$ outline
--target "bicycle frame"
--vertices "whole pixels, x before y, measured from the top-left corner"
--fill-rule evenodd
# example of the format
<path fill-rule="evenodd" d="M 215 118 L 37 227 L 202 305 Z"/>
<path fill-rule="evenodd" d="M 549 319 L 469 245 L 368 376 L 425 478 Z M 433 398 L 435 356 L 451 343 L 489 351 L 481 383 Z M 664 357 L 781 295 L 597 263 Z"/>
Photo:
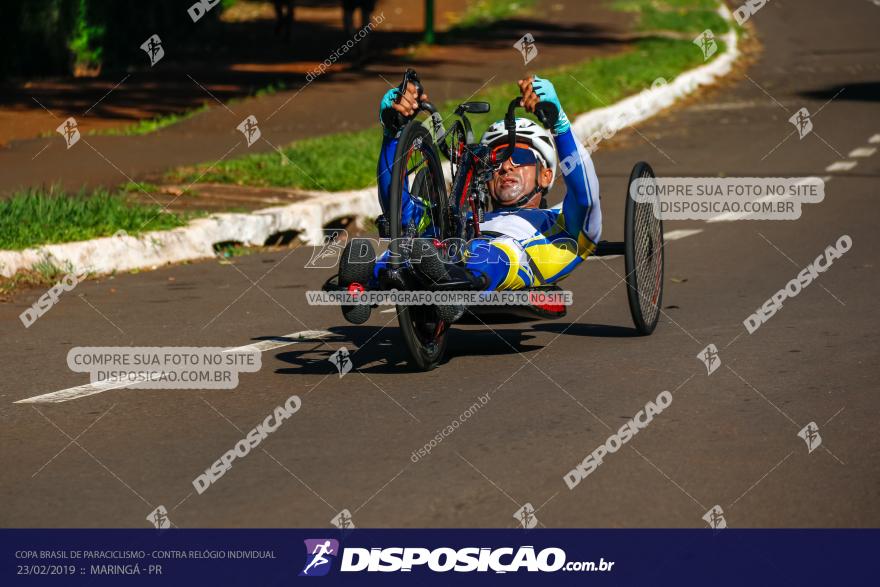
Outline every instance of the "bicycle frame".
<path fill-rule="evenodd" d="M 516 109 L 522 106 L 521 96 L 516 98 L 509 103 L 504 119 L 504 126 L 508 133 L 508 145 L 499 153 L 491 153 L 487 146 L 474 141 L 472 127 L 465 113 L 489 113 L 489 104 L 482 102 L 466 102 L 459 105 L 453 113 L 459 118 L 448 130 L 444 128 L 442 118 L 433 104 L 426 100 L 422 101 L 423 87 L 415 71 L 407 68 L 399 87 L 400 94 L 404 92 L 410 83 L 415 85 L 419 100 L 418 110 L 429 113 L 427 124 L 435 146 L 450 162 L 455 159 L 459 164 L 453 176 L 447 218 L 452 229 L 450 237 L 466 242 L 481 236 L 480 227 L 489 198 L 487 185 L 492 173 L 512 155 L 516 144 Z M 554 123 L 558 114 L 554 105 L 541 101 L 534 112 L 547 129 Z M 463 145 L 447 145 L 446 138 L 460 122 L 464 136 Z M 398 112 L 393 112 L 397 125 L 414 124 L 414 115 L 408 119 Z M 459 152 L 451 153 L 453 147 Z"/>
<path fill-rule="evenodd" d="M 508 144 L 503 151 L 493 156 L 487 145 L 472 142 L 471 125 L 464 114 L 467 110 L 466 104 L 460 105 L 455 112 L 463 122 L 468 140 L 463 149 L 469 156 L 464 157 L 453 178 L 450 199 L 451 204 L 450 217 L 455 223 L 457 236 L 465 242 L 481 236 L 480 227 L 488 200 L 488 193 L 486 183 L 497 168 L 511 157 L 516 144 L 516 130 L 515 109 L 521 106 L 521 98 L 515 98 L 509 103 L 505 118 L 505 127 L 508 132 Z M 447 158 L 451 160 L 449 148 L 440 149 Z M 439 139 L 444 147 L 445 132 Z M 471 214 L 468 216 L 466 205 L 470 207 Z M 464 154 L 458 153 L 459 158 Z"/>

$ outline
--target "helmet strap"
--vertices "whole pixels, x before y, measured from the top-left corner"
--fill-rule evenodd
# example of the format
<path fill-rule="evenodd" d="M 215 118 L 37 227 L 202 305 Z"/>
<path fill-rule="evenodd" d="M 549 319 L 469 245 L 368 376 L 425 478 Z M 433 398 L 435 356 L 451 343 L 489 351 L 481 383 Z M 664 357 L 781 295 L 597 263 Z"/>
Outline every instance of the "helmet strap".
<path fill-rule="evenodd" d="M 543 204 L 548 189 L 540 186 L 536 174 L 535 183 L 535 187 L 529 192 L 521 197 L 516 201 L 510 204 L 503 204 L 495 203 L 497 208 L 518 208 L 529 202 L 537 193 L 541 192 L 541 199 Z"/>
<path fill-rule="evenodd" d="M 538 206 L 541 208 L 547 208 L 547 202 L 546 198 L 548 190 L 547 188 L 542 188 L 538 181 L 537 167 L 535 170 L 535 187 L 528 193 L 520 197 L 517 201 L 510 204 L 500 204 L 493 199 L 494 208 L 520 208 L 529 202 L 539 191 L 541 194 L 541 202 Z M 543 158 L 541 161 L 541 166 L 545 165 Z"/>

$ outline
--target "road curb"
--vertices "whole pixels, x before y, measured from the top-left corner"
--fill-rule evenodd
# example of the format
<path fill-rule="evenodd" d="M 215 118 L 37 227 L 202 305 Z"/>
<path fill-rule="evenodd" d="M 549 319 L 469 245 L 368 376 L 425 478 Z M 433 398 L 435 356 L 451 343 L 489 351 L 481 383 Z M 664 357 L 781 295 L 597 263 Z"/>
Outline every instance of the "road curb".
<path fill-rule="evenodd" d="M 147 232 L 139 236 L 119 235 L 76 242 L 42 246 L 21 251 L 0 251 L 0 275 L 10 277 L 18 271 L 32 268 L 37 263 L 49 261 L 58 267 L 77 273 L 93 273 L 100 274 L 161 266 L 165 264 L 212 257 L 215 253 L 213 246 L 218 243 L 235 242 L 258 246 L 265 244 L 275 235 L 293 230 L 307 244 L 321 243 L 323 226 L 341 219 L 376 217 L 380 212 L 376 187 L 367 189 L 342 192 L 306 192 L 307 199 L 292 204 L 262 209 L 251 213 L 220 213 L 192 221 L 187 226 L 171 230 Z"/>
<path fill-rule="evenodd" d="M 703 86 L 709 85 L 728 74 L 732 70 L 734 62 L 740 57 L 740 53 L 732 14 L 725 5 L 721 4 L 717 12 L 731 25 L 730 31 L 721 37 L 726 46 L 725 52 L 710 62 L 680 74 L 672 81 L 643 91 L 638 94 L 625 98 L 615 104 L 580 115 L 572 123 L 572 128 L 576 137 L 583 143 L 595 135 L 610 137 L 619 130 L 650 118 Z"/>
<path fill-rule="evenodd" d="M 164 231 L 151 231 L 137 237 L 123 235 L 31 248 L 21 251 L 0 251 L 0 275 L 10 277 L 19 271 L 33 268 L 35 264 L 46 261 L 79 274 L 89 272 L 98 274 L 157 267 L 166 264 L 213 257 L 215 243 L 238 242 L 248 245 L 263 245 L 274 235 L 294 230 L 305 244 L 319 244 L 322 238 L 322 227 L 344 218 L 374 218 L 381 213 L 376 186 L 370 188 L 340 192 L 305 191 L 307 199 L 292 204 L 258 210 L 251 213 L 220 213 L 193 221 L 185 227 Z M 740 54 L 735 31 L 733 27 L 722 38 L 727 46 L 725 52 L 708 63 L 683 73 L 667 84 L 651 88 L 606 107 L 580 115 L 572 123 L 573 132 L 582 143 L 598 134 L 607 138 L 619 130 L 650 118 L 702 86 L 706 86 L 729 73 Z M 733 24 L 732 13 L 721 3 L 718 12 L 728 22 Z"/>

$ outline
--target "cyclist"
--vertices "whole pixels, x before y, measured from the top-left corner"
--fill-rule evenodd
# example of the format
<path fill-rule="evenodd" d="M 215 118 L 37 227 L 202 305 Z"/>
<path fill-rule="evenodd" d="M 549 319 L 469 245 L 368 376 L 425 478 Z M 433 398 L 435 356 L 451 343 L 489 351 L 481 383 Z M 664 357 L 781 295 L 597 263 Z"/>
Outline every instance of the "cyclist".
<path fill-rule="evenodd" d="M 517 145 L 510 158 L 495 171 L 487 185 L 494 207 L 480 224 L 481 237 L 466 245 L 463 266 L 441 263 L 435 250 L 420 253 L 423 262 L 414 264 L 415 269 L 426 273 L 433 282 L 468 280 L 477 289 L 502 290 L 554 284 L 565 277 L 595 249 L 601 234 L 601 215 L 598 180 L 590 154 L 576 139 L 552 83 L 548 80 L 534 76 L 518 81 L 524 108 L 533 114 L 538 102 L 552 102 L 558 110 L 558 119 L 550 132 L 527 118 L 516 118 Z M 398 129 L 392 122 L 396 117 L 388 115 L 396 111 L 408 118 L 416 114 L 419 100 L 415 84 L 409 83 L 402 97 L 396 87 L 384 94 L 380 107 L 380 120 L 383 124 L 384 136 L 377 169 L 380 203 L 387 215 Z M 403 219 L 419 228 L 419 234 L 430 234 L 430 220 L 418 199 L 411 198 L 404 202 Z M 495 152 L 508 146 L 508 135 L 503 120 L 491 124 L 480 141 Z M 567 191 L 560 206 L 547 209 L 545 197 L 561 171 Z M 377 261 L 373 274 L 376 281 L 389 256 L 387 252 Z M 456 308 L 451 313 L 458 317 L 464 308 Z M 429 239 L 420 239 L 419 243 L 430 243 Z M 345 285 L 344 276 L 340 275 L 340 284 Z M 366 321 L 367 313 L 357 322 Z"/>

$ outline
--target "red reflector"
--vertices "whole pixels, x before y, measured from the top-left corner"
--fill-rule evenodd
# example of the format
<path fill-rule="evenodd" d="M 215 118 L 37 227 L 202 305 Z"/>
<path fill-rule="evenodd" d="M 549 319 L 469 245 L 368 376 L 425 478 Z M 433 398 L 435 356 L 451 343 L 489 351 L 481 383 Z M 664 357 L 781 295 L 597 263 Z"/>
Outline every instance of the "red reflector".
<path fill-rule="evenodd" d="M 537 308 L 547 312 L 554 313 L 561 313 L 565 311 L 565 306 L 561 304 L 533 304 L 535 308 Z"/>

